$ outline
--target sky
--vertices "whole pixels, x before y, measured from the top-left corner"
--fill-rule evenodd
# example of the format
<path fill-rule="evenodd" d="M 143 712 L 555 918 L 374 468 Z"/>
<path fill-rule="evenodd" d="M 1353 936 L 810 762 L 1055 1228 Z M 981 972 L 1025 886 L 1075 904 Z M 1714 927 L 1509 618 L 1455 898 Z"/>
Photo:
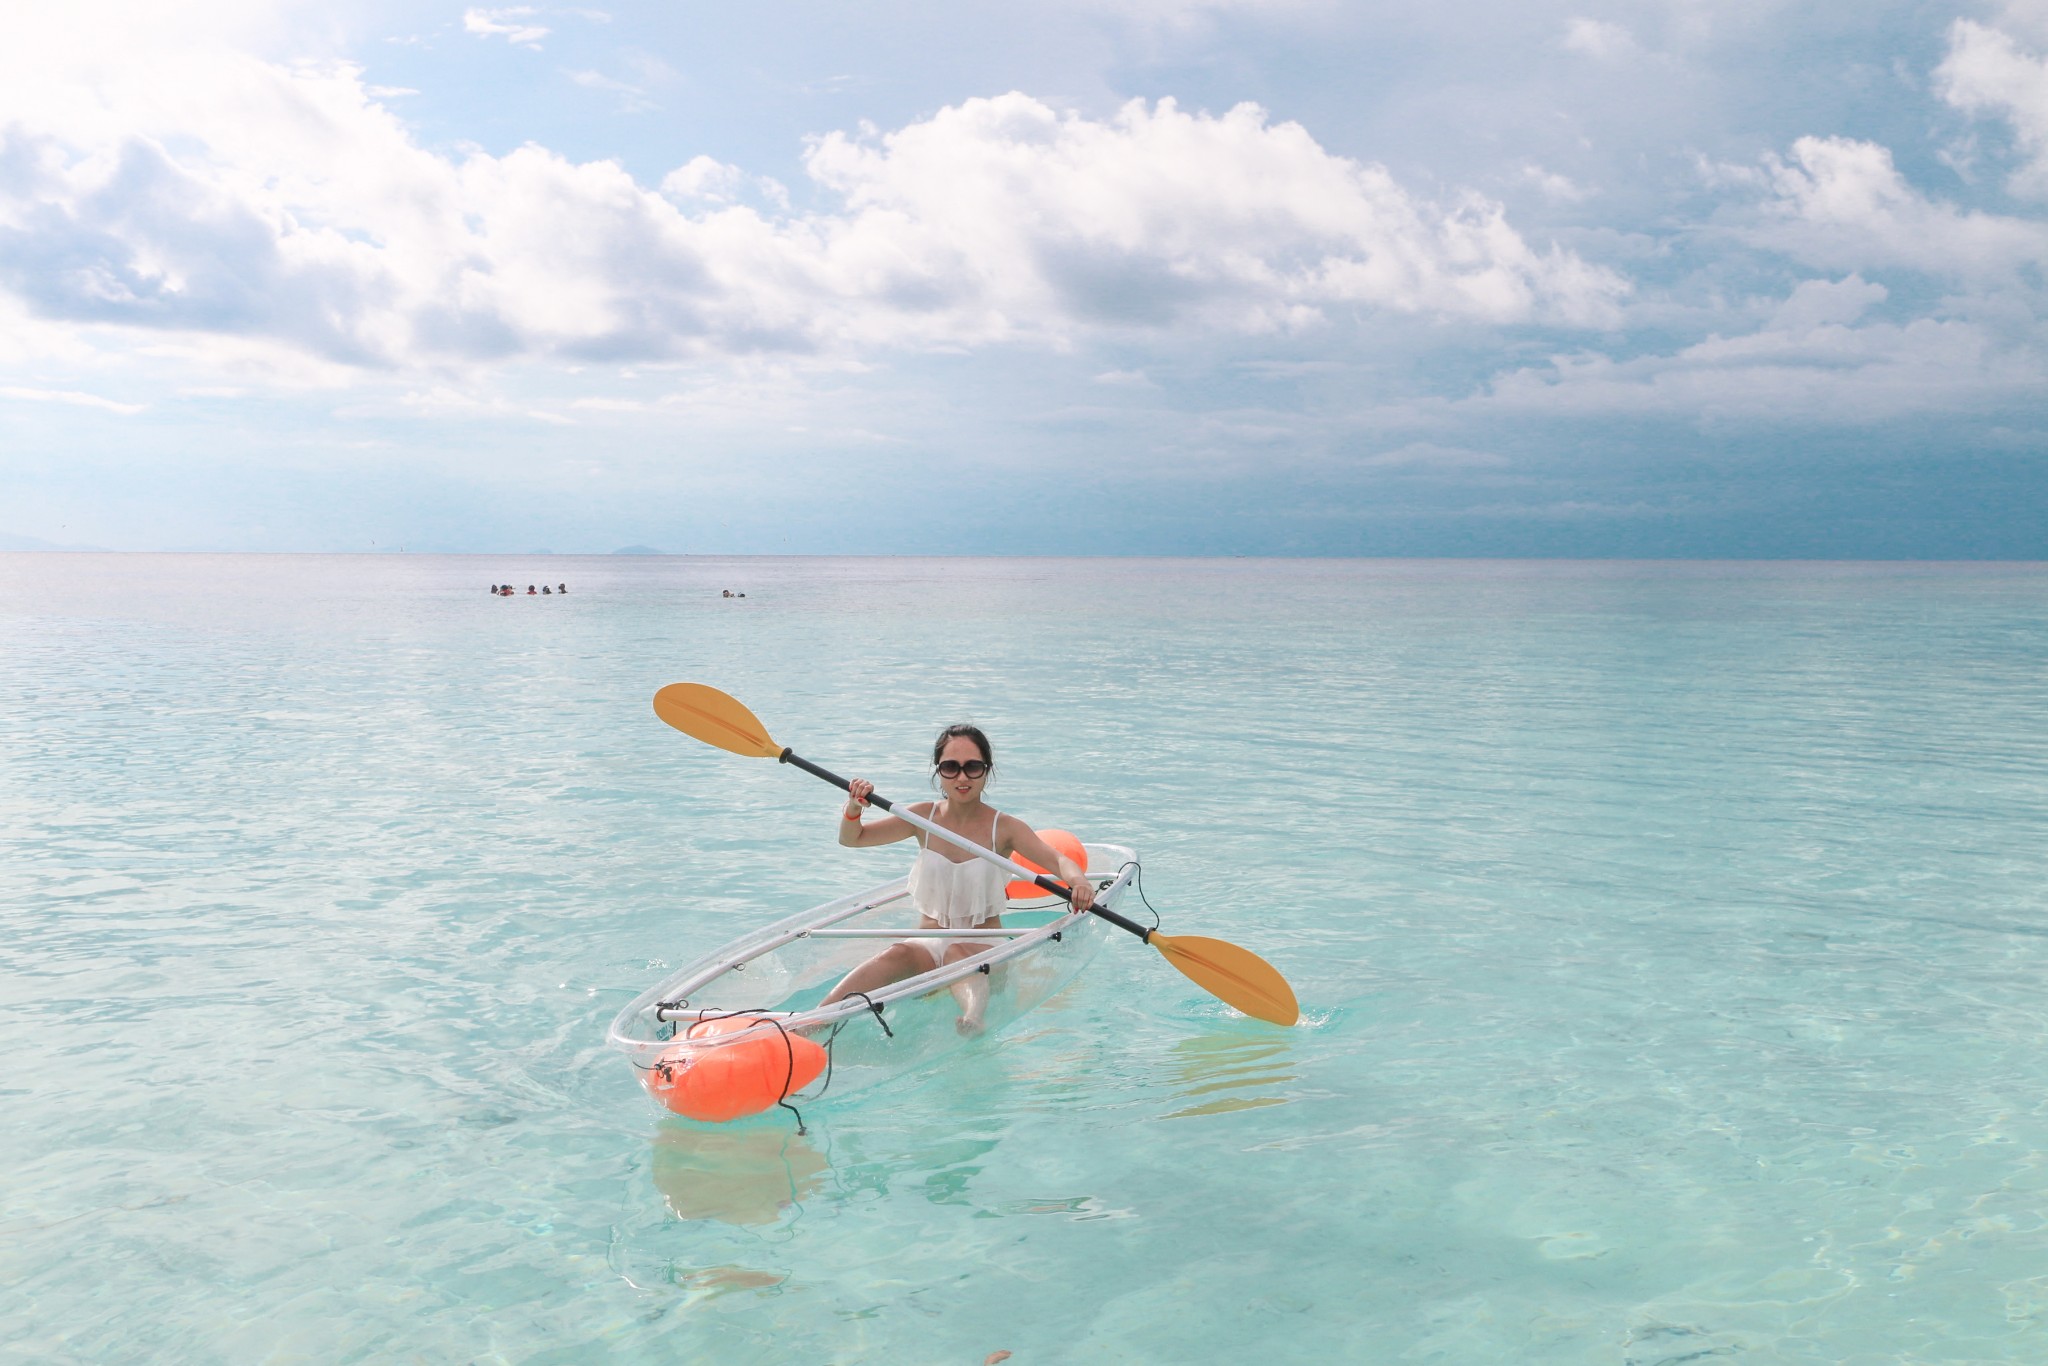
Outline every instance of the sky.
<path fill-rule="evenodd" d="M 471 5 L 388 0 L 75 0 L 9 9 L 0 46 L 0 549 L 699 553 L 2048 558 L 2048 0 L 1814 5 L 1783 0 L 1350 0 L 1022 0 L 1006 6 L 902 3 Z"/>

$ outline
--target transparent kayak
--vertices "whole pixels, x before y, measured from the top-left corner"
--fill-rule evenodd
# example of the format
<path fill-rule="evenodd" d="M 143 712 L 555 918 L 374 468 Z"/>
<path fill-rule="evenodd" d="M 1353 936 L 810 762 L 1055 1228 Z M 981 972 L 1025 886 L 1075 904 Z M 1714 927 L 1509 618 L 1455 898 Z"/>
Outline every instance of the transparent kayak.
<path fill-rule="evenodd" d="M 627 1005 L 608 1028 L 609 1043 L 626 1054 L 657 1101 L 694 1119 L 725 1120 L 772 1107 L 846 1095 L 916 1070 L 967 1042 L 957 1027 L 959 1007 L 949 987 L 971 974 L 987 973 L 989 992 L 981 1036 L 993 1035 L 1065 987 L 1099 949 L 1106 926 L 1093 915 L 1076 915 L 1050 895 L 1011 899 L 1000 929 L 941 931 L 920 929 L 904 876 L 762 927 L 686 965 Z M 818 1003 L 848 971 L 892 943 L 911 938 L 936 952 L 961 942 L 987 946 L 964 959 L 826 1007 Z M 1087 843 L 1088 869 L 1100 904 L 1112 908 L 1140 871 L 1135 852 L 1126 845 Z M 692 1088 L 704 1094 L 692 1104 L 682 1098 Z"/>

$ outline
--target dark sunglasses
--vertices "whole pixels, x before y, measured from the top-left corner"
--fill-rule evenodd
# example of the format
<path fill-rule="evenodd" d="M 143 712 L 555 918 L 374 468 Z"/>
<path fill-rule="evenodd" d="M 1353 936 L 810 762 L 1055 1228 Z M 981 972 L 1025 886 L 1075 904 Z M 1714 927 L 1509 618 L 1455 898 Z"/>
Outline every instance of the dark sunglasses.
<path fill-rule="evenodd" d="M 980 760 L 973 760 L 963 763 L 952 760 L 946 760 L 935 765 L 938 775 L 947 779 L 954 779 L 964 775 L 971 779 L 981 778 L 989 772 L 990 764 Z"/>

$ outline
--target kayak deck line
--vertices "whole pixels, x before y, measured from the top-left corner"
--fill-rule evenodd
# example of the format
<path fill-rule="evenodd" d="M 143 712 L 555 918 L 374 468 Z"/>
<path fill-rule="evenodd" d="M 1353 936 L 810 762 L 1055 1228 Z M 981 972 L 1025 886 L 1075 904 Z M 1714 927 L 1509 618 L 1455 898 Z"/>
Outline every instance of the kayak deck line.
<path fill-rule="evenodd" d="M 1003 938 L 1036 933 L 1040 927 L 954 929 L 914 928 L 904 929 L 824 929 L 809 931 L 799 937 L 812 938 L 906 938 L 971 940 Z"/>

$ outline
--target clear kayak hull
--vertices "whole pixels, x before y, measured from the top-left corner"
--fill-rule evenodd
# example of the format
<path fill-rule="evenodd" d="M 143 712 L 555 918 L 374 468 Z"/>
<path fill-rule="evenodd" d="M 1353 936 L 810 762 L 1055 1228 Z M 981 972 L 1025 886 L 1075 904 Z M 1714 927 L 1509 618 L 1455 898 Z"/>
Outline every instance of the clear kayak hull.
<path fill-rule="evenodd" d="M 774 1106 L 845 1096 L 914 1072 L 968 1042 L 959 1027 L 954 985 L 984 974 L 987 999 L 981 1036 L 997 1033 L 1065 987 L 1098 950 L 1109 928 L 1095 916 L 1075 915 L 1055 897 L 1011 901 L 1000 930 L 922 931 L 902 877 L 763 927 L 685 965 L 627 1005 L 609 1026 L 609 1042 L 627 1055 L 658 1102 L 691 1117 L 724 1119 Z M 924 944 L 939 958 L 955 944 L 975 950 L 961 960 L 827 1007 L 819 1004 L 834 984 L 861 962 L 901 939 Z M 1088 870 L 1102 905 L 1114 907 L 1138 874 L 1136 854 L 1123 845 L 1088 843 Z M 725 1088 L 727 1075 L 748 1078 L 746 1095 L 718 1095 L 696 1107 L 682 1099 L 686 1090 Z"/>

